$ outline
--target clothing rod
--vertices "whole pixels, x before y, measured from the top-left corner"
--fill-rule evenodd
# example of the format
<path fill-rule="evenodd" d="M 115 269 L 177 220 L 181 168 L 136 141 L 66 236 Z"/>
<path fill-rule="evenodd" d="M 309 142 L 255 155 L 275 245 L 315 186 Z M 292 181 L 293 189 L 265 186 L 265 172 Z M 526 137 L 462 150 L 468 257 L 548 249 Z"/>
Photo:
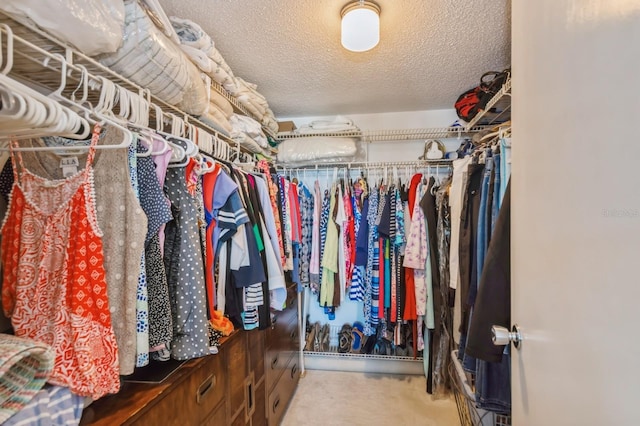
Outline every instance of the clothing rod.
<path fill-rule="evenodd" d="M 347 169 L 380 169 L 398 167 L 416 167 L 420 168 L 429 167 L 452 167 L 453 160 L 419 160 L 415 161 L 393 162 L 342 162 L 319 165 L 314 165 L 295 167 L 288 167 L 284 165 L 276 165 L 277 170 L 289 171 L 304 170 L 309 171 L 320 170 Z"/>

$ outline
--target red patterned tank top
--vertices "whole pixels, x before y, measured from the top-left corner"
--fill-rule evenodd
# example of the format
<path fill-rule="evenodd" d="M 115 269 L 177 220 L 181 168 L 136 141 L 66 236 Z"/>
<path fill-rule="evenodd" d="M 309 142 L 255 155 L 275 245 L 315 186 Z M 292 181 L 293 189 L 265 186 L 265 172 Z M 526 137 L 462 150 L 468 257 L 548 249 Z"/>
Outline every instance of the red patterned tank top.
<path fill-rule="evenodd" d="M 55 364 L 49 383 L 68 387 L 75 393 L 96 399 L 119 390 L 118 352 L 109 310 L 101 235 L 96 218 L 92 163 L 101 128 L 96 125 L 84 169 L 66 179 L 48 180 L 33 174 L 25 169 L 19 152 L 12 152 L 15 180 L 11 193 L 8 211 L 2 226 L 2 245 L 3 279 L 2 302 L 5 314 L 10 317 L 16 335 L 49 344 L 55 349 Z"/>

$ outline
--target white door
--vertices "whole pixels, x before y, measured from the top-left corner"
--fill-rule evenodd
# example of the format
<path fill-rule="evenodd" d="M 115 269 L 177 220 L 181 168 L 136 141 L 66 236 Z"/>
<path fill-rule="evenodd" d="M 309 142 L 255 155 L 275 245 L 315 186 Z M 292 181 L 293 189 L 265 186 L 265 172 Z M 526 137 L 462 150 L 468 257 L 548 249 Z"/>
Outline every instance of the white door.
<path fill-rule="evenodd" d="M 640 0 L 512 0 L 513 133 L 512 206 L 512 321 L 520 325 L 525 336 L 520 350 L 512 350 L 513 425 L 640 425 Z"/>

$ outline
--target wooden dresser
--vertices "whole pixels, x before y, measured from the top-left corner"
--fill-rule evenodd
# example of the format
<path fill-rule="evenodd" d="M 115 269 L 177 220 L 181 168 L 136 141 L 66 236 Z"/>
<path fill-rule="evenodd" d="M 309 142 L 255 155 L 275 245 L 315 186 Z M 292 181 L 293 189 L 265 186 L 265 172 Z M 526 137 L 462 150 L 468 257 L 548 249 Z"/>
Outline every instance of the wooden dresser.
<path fill-rule="evenodd" d="M 270 426 L 279 424 L 298 383 L 300 369 L 296 350 L 298 339 L 296 287 L 289 287 L 287 307 L 283 312 L 273 312 L 274 324 L 267 330 L 239 331 L 224 339 L 217 354 L 184 362 L 161 383 L 124 382 L 119 393 L 94 402 L 84 410 L 80 425 L 181 425 L 204 425 L 221 426 L 225 425 Z"/>
<path fill-rule="evenodd" d="M 267 403 L 267 417 L 269 426 L 279 425 L 297 386 L 300 376 L 301 369 L 298 350 L 299 344 L 296 285 L 294 284 L 287 288 L 287 308 L 280 312 L 273 312 L 273 326 L 266 331 L 266 352 L 265 359 Z"/>

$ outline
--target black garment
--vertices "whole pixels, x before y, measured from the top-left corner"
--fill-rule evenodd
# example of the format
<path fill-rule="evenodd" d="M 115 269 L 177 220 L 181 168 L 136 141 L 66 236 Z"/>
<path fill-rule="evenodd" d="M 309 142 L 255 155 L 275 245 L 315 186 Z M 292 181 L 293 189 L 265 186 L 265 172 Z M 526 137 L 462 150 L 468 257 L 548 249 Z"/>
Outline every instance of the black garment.
<path fill-rule="evenodd" d="M 256 177 L 249 175 L 247 176 L 248 184 L 248 192 L 255 215 L 258 222 L 257 231 L 264 245 L 269 243 L 269 236 L 263 234 L 261 224 L 266 222 L 264 217 L 263 206 L 261 205 L 255 181 Z M 262 292 L 264 304 L 258 307 L 259 317 L 259 329 L 262 330 L 271 327 L 270 304 L 270 294 L 268 286 L 268 280 L 262 281 Z M 263 265 L 263 269 L 266 277 L 268 276 L 266 253 L 264 247 L 260 252 L 261 260 Z"/>
<path fill-rule="evenodd" d="M 476 270 L 476 250 L 477 226 L 480 203 L 480 190 L 484 169 L 484 165 L 480 164 L 471 164 L 468 168 L 468 176 L 467 185 L 464 191 L 464 197 L 461 215 L 460 230 L 459 253 L 460 280 L 458 288 L 460 292 L 462 313 L 459 331 L 464 334 L 466 334 L 468 327 L 470 312 L 470 307 L 468 303 L 470 286 Z"/>
<path fill-rule="evenodd" d="M 493 345 L 492 341 L 491 330 L 492 325 L 498 325 L 510 328 L 510 314 L 510 182 L 506 190 L 496 223 L 496 227 L 488 250 L 475 304 L 465 351 L 472 356 L 490 362 L 502 362 L 503 347 Z"/>
<path fill-rule="evenodd" d="M 420 206 L 425 216 L 428 233 L 428 241 L 432 274 L 432 287 L 434 290 L 434 296 L 440 287 L 439 270 L 439 261 L 437 231 L 437 210 L 435 196 L 431 193 L 434 191 L 435 179 L 431 176 L 428 181 L 426 191 L 420 202 Z M 433 388 L 433 370 L 435 363 L 434 348 L 438 348 L 442 321 L 439 315 L 434 315 L 434 331 L 430 334 L 429 355 L 430 363 L 427 376 L 427 392 L 432 394 Z M 441 312 L 441 298 L 439 297 L 433 297 L 434 312 L 437 313 Z"/>

